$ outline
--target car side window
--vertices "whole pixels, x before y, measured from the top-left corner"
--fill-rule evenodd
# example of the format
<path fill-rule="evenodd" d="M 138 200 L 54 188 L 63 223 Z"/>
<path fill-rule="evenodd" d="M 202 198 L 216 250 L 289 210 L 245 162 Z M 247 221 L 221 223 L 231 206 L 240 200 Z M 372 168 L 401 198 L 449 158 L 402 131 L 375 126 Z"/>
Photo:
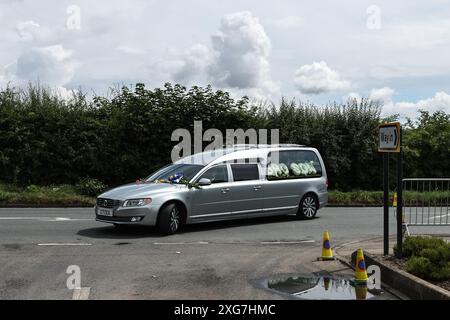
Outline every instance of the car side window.
<path fill-rule="evenodd" d="M 234 181 L 260 180 L 259 179 L 259 174 L 258 165 L 256 164 L 231 164 L 231 167 Z"/>
<path fill-rule="evenodd" d="M 321 177 L 322 175 L 322 169 L 321 164 L 317 156 L 313 151 L 305 150 L 285 150 L 287 151 L 271 152 L 268 157 L 268 164 L 266 170 L 267 179 L 270 180 L 291 179 Z"/>
<path fill-rule="evenodd" d="M 211 168 L 204 173 L 200 178 L 206 178 L 210 180 L 212 184 L 217 183 L 221 183 L 228 182 L 228 173 L 226 165 L 221 165 Z"/>

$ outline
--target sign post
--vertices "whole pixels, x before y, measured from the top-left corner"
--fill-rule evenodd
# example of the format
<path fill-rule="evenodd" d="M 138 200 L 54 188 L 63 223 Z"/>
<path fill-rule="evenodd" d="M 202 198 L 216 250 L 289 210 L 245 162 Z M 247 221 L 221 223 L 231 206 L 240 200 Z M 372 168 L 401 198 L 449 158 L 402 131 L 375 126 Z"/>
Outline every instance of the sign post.
<path fill-rule="evenodd" d="M 397 258 L 402 258 L 402 251 L 403 229 L 403 203 L 402 199 L 403 179 L 403 152 L 401 146 L 397 156 L 397 214 Z M 400 128 L 399 144 L 401 145 L 402 141 L 402 133 Z"/>
<path fill-rule="evenodd" d="M 378 151 L 383 153 L 383 184 L 384 194 L 383 229 L 384 242 L 383 251 L 383 255 L 388 255 L 389 251 L 389 153 L 398 153 L 397 170 L 397 192 L 398 196 L 397 217 L 397 254 L 401 258 L 402 246 L 402 166 L 401 134 L 401 127 L 399 122 L 395 122 L 393 123 L 387 123 L 379 125 L 379 144 Z"/>
<path fill-rule="evenodd" d="M 383 217 L 384 221 L 383 227 L 384 237 L 384 245 L 383 254 L 388 256 L 389 250 L 389 153 L 383 153 L 383 178 L 384 200 L 384 213 Z"/>

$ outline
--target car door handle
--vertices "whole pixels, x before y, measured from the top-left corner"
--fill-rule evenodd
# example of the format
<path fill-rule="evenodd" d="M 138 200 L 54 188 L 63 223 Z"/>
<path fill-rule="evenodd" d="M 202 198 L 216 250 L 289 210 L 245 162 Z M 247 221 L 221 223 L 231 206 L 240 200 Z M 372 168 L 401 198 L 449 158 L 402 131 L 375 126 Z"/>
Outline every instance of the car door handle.
<path fill-rule="evenodd" d="M 223 194 L 228 193 L 230 189 L 228 188 L 222 188 L 221 191 Z"/>
<path fill-rule="evenodd" d="M 255 186 L 253 186 L 253 188 L 256 192 L 257 191 L 261 189 L 261 186 L 259 185 Z"/>

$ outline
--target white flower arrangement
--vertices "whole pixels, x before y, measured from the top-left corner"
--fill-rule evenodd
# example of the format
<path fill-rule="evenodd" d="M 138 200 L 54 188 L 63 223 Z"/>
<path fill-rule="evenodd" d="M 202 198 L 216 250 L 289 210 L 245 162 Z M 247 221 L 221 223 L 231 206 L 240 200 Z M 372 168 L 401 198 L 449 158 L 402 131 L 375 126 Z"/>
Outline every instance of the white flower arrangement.
<path fill-rule="evenodd" d="M 291 175 L 298 177 L 303 176 L 315 175 L 317 172 L 316 167 L 315 169 L 313 160 L 308 162 L 292 163 L 288 166 L 284 163 L 277 164 L 273 163 L 270 164 L 267 169 L 267 175 L 270 177 L 279 178 L 283 178 L 288 177 Z"/>
<path fill-rule="evenodd" d="M 287 164 L 282 163 L 281 162 L 279 166 L 280 170 L 280 177 L 288 177 L 289 175 L 289 168 L 285 165 Z"/>
<path fill-rule="evenodd" d="M 295 176 L 300 176 L 302 172 L 298 164 L 294 163 L 291 163 L 290 168 L 294 175 Z"/>

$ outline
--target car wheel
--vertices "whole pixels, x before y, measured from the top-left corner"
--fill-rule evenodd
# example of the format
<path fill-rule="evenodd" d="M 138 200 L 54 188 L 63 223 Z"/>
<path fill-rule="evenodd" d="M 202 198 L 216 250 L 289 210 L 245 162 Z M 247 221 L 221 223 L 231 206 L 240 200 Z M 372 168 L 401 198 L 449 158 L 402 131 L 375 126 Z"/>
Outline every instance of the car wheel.
<path fill-rule="evenodd" d="M 301 200 L 299 209 L 297 213 L 297 216 L 303 219 L 311 219 L 315 217 L 319 206 L 318 203 L 317 199 L 314 195 L 310 194 L 306 194 Z"/>
<path fill-rule="evenodd" d="M 182 223 L 182 210 L 176 203 L 172 203 L 165 206 L 161 209 L 158 221 L 158 225 L 159 229 L 163 234 L 170 235 L 175 233 L 179 230 Z"/>

